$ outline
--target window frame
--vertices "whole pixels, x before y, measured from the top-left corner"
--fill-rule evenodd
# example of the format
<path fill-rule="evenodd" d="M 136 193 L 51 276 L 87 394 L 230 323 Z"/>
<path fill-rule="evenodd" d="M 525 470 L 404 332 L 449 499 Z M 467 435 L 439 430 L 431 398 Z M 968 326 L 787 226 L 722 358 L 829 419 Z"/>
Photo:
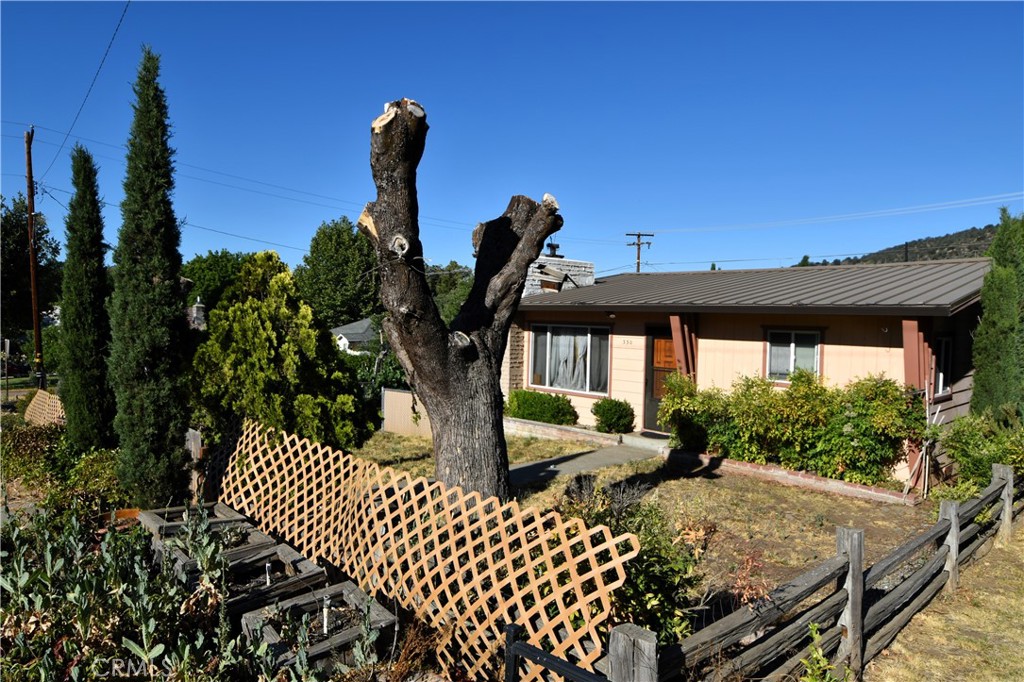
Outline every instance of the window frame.
<path fill-rule="evenodd" d="M 934 373 L 933 397 L 952 395 L 952 381 L 953 351 L 954 341 L 951 335 L 943 335 L 936 338 L 934 353 L 934 360 L 935 364 Z"/>
<path fill-rule="evenodd" d="M 822 357 L 824 330 L 820 328 L 780 327 L 765 327 L 764 328 L 764 377 L 778 384 L 787 385 L 791 382 L 789 378 L 796 369 L 796 334 L 812 334 L 816 336 L 816 340 L 814 348 L 814 365 L 813 372 L 817 377 L 822 377 Z M 771 375 L 771 351 L 773 347 L 771 339 L 772 334 L 790 334 L 790 346 L 789 371 L 784 377 L 778 378 Z"/>
<path fill-rule="evenodd" d="M 531 323 L 530 330 L 530 350 L 527 368 L 528 379 L 527 384 L 530 388 L 546 391 L 588 396 L 609 396 L 611 384 L 611 366 L 612 326 L 595 324 L 569 324 L 553 322 Z M 549 381 L 551 373 L 551 340 L 553 336 L 551 332 L 552 328 L 569 329 L 587 329 L 586 367 L 585 372 L 587 390 L 566 388 L 534 383 L 534 360 L 538 346 L 537 339 L 539 330 L 546 330 L 545 361 L 544 377 Z M 607 372 L 606 387 L 604 391 L 589 391 L 591 378 L 592 338 L 594 331 L 604 332 L 607 338 Z"/>

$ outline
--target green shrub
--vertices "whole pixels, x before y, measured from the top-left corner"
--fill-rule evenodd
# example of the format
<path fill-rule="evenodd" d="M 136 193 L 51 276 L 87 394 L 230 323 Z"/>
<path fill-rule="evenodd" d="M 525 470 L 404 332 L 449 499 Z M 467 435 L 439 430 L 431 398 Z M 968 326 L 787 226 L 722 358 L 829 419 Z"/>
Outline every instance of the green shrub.
<path fill-rule="evenodd" d="M 697 561 L 682 538 L 675 532 L 655 498 L 647 495 L 648 487 L 632 485 L 618 485 L 595 489 L 595 475 L 581 474 L 574 478 L 566 489 L 559 510 L 563 516 L 581 518 L 588 526 L 607 525 L 614 535 L 633 532 L 641 543 L 639 555 L 630 561 L 625 583 L 613 593 L 613 607 L 620 616 L 657 632 L 661 644 L 675 643 L 690 633 L 692 628 L 688 612 L 697 599 L 696 589 L 701 578 L 697 570 Z"/>
<path fill-rule="evenodd" d="M 729 417 L 736 427 L 730 439 L 721 445 L 730 458 L 762 464 L 778 461 L 778 455 L 784 445 L 781 428 L 782 392 L 775 389 L 773 380 L 756 377 L 743 377 L 734 382 L 728 398 Z"/>
<path fill-rule="evenodd" d="M 576 424 L 578 420 L 578 414 L 567 396 L 560 394 L 547 393 L 525 390 L 512 390 L 508 398 L 505 413 L 509 417 L 562 425 L 569 425 Z"/>
<path fill-rule="evenodd" d="M 735 382 L 729 395 L 716 388 L 699 390 L 690 378 L 676 374 L 665 382 L 667 391 L 659 411 L 659 423 L 671 430 L 673 445 L 716 453 L 740 460 L 761 463 L 777 463 L 789 469 L 812 471 L 824 476 L 871 484 L 884 480 L 903 455 L 904 441 L 920 439 L 926 422 L 919 400 L 896 382 L 880 377 L 866 377 L 842 389 L 829 388 L 812 372 L 795 371 L 786 390 L 780 390 L 768 378 L 744 377 Z"/>
<path fill-rule="evenodd" d="M 620 434 L 632 432 L 634 427 L 635 413 L 631 405 L 627 401 L 608 398 L 603 398 L 593 405 L 591 411 L 596 418 L 596 428 L 599 432 Z"/>
<path fill-rule="evenodd" d="M 906 440 L 919 440 L 926 424 L 921 400 L 905 387 L 884 377 L 870 376 L 851 383 L 837 394 L 837 408 L 832 414 L 810 459 L 811 469 L 825 476 L 866 484 L 873 484 L 887 477 L 895 465 L 904 456 L 903 445 Z"/>
<path fill-rule="evenodd" d="M 1024 475 L 1024 429 L 1016 419 L 1010 419 L 1003 423 L 999 422 L 988 413 L 978 415 L 972 413 L 956 419 L 942 432 L 940 443 L 943 449 L 957 465 L 957 472 L 961 481 L 970 481 L 982 487 L 987 486 L 991 479 L 992 464 L 998 463 L 1011 465 L 1017 474 Z"/>

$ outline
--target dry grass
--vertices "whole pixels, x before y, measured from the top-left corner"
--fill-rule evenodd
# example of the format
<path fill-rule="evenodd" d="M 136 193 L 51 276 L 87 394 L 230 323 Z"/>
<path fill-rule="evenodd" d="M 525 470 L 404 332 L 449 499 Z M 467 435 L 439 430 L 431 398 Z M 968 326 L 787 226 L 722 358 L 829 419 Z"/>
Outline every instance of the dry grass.
<path fill-rule="evenodd" d="M 435 473 L 432 444 L 430 438 L 401 436 L 385 432 L 378 432 L 358 450 L 353 451 L 352 455 L 386 466 L 408 472 L 415 476 L 433 477 Z M 515 464 L 535 461 L 592 450 L 595 446 L 582 442 L 508 436 L 507 440 L 510 463 Z"/>
<path fill-rule="evenodd" d="M 1024 537 L 1024 526 L 1019 526 L 1009 547 L 995 549 L 962 572 L 960 590 L 951 597 L 939 596 L 900 633 L 894 643 L 869 665 L 865 675 L 867 682 L 939 682 L 968 680 L 972 682 L 1024 681 Z"/>
<path fill-rule="evenodd" d="M 933 524 L 930 506 L 912 507 L 859 500 L 805 490 L 720 471 L 691 470 L 656 459 L 603 469 L 597 472 L 599 485 L 628 480 L 648 485 L 678 531 L 714 528 L 701 564 L 708 590 L 731 589 L 739 577 L 748 583 L 764 580 L 773 587 L 789 580 L 835 554 L 835 527 L 848 526 L 865 529 L 866 563 L 872 563 L 909 538 Z M 555 479 L 542 489 L 522 492 L 521 500 L 530 506 L 549 507 L 557 503 L 568 479 Z"/>

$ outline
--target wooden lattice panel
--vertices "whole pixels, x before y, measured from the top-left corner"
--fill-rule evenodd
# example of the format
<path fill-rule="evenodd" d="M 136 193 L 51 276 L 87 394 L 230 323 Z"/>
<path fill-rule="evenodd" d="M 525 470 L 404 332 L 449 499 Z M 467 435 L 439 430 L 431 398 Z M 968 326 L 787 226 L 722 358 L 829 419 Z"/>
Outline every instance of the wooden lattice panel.
<path fill-rule="evenodd" d="M 37 425 L 65 424 L 65 415 L 63 406 L 58 396 L 42 390 L 36 392 L 25 413 L 25 421 Z"/>
<path fill-rule="evenodd" d="M 589 669 L 602 654 L 597 628 L 610 616 L 610 593 L 625 581 L 624 564 L 638 554 L 639 544 L 634 535 L 612 537 L 608 527 L 587 528 L 583 522 L 487 498 L 370 463 L 298 437 L 267 430 L 252 422 L 246 425 L 233 453 L 220 466 L 220 500 L 255 519 L 264 530 L 279 534 L 311 558 L 330 562 L 351 575 L 366 590 L 395 600 L 444 633 L 438 652 L 449 671 L 460 666 L 477 680 L 495 676 L 502 626 L 513 621 L 524 626 L 531 642 Z"/>

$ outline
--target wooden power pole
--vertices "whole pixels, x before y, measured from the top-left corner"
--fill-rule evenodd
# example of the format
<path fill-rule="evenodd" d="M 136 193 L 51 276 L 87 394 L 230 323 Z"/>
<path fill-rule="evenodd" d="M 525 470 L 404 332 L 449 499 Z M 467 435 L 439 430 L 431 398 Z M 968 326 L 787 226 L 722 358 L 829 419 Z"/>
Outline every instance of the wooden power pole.
<path fill-rule="evenodd" d="M 27 221 L 30 269 L 30 282 L 34 339 L 34 369 L 39 389 L 46 389 L 46 377 L 42 349 L 41 328 L 38 304 L 37 275 L 37 257 L 35 247 L 34 220 L 34 188 L 31 147 L 34 135 L 34 128 L 30 128 L 25 134 L 26 156 L 27 201 Z"/>
<path fill-rule="evenodd" d="M 646 233 L 639 232 L 635 233 L 626 233 L 626 236 L 631 236 L 636 238 L 635 242 L 627 243 L 627 246 L 635 246 L 637 251 L 636 260 L 636 272 L 640 274 L 641 268 L 641 247 L 645 244 L 650 247 L 652 243 L 651 241 L 642 241 L 642 237 L 653 237 L 654 233 Z"/>

